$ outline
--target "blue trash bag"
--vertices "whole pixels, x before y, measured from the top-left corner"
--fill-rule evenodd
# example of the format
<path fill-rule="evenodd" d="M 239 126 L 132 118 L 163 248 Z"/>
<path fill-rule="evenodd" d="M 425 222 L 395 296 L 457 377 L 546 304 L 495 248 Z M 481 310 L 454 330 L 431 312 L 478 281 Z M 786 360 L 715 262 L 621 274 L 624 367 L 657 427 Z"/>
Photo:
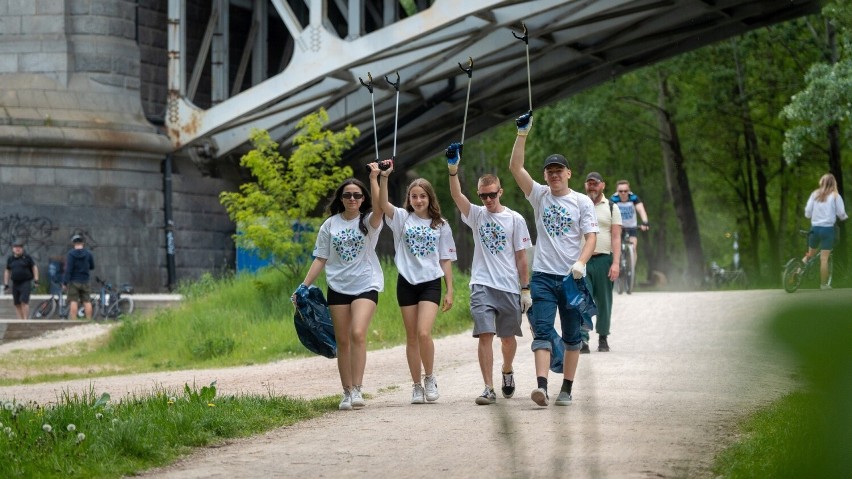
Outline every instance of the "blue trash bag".
<path fill-rule="evenodd" d="M 337 358 L 337 350 L 334 329 L 327 303 L 321 289 L 315 286 L 304 288 L 300 287 L 295 294 L 295 302 L 294 325 L 300 341 L 308 349 L 316 354 L 329 358 Z"/>
<path fill-rule="evenodd" d="M 565 294 L 568 307 L 578 310 L 582 319 L 581 328 L 586 331 L 590 331 L 594 328 L 592 318 L 597 315 L 597 308 L 593 298 L 586 284 L 585 278 L 576 279 L 570 274 L 563 279 L 563 290 Z"/>

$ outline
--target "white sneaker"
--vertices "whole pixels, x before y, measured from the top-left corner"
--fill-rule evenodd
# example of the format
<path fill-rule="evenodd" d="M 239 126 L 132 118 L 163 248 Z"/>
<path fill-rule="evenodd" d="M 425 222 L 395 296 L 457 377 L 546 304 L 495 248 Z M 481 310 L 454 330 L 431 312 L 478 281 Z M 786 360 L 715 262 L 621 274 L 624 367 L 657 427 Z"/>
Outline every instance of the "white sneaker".
<path fill-rule="evenodd" d="M 425 390 L 425 399 L 430 402 L 433 402 L 438 400 L 440 396 L 438 392 L 437 383 L 434 374 L 430 376 L 425 376 L 424 380 Z"/>
<path fill-rule="evenodd" d="M 350 410 L 353 408 L 351 399 L 350 390 L 344 390 L 343 397 L 339 405 L 339 410 Z"/>
<path fill-rule="evenodd" d="M 832 288 L 830 285 L 826 284 L 821 284 L 820 287 L 821 290 L 831 290 Z"/>
<path fill-rule="evenodd" d="M 414 384 L 413 387 L 412 397 L 411 404 L 425 404 L 424 391 L 424 387 L 419 384 Z"/>
<path fill-rule="evenodd" d="M 548 405 L 549 397 L 545 389 L 541 388 L 535 388 L 531 394 L 531 398 L 537 405 L 545 407 Z"/>
<path fill-rule="evenodd" d="M 356 409 L 360 409 L 365 406 L 365 402 L 363 398 L 361 390 L 361 386 L 353 386 L 351 393 L 351 404 L 352 408 Z"/>

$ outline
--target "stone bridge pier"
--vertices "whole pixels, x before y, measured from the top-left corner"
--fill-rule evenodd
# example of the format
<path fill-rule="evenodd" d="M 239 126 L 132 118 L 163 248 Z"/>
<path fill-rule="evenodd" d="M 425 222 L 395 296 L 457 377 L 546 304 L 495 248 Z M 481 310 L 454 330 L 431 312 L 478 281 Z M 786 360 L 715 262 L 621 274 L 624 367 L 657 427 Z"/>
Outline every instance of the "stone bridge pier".
<path fill-rule="evenodd" d="M 5 264 L 12 238 L 24 239 L 27 251 L 35 258 L 47 283 L 49 261 L 63 260 L 73 234 L 83 234 L 96 259 L 95 274 L 116 283 L 131 282 L 139 292 L 164 292 L 176 278 L 193 277 L 210 270 L 221 270 L 233 264 L 234 248 L 230 236 L 234 229 L 217 197 L 219 191 L 235 188 L 233 182 L 202 175 L 191 161 L 166 155 L 173 149 L 165 135 L 147 118 L 142 106 L 142 69 L 157 71 L 154 66 L 145 67 L 140 58 L 140 38 L 163 39 L 166 26 L 165 13 L 157 14 L 157 3 L 114 0 L 1 0 L 0 5 L 0 253 Z M 179 255 L 167 255 L 167 223 L 171 219 L 174 246 L 180 247 Z M 139 19 L 140 12 L 156 30 L 153 35 Z"/>

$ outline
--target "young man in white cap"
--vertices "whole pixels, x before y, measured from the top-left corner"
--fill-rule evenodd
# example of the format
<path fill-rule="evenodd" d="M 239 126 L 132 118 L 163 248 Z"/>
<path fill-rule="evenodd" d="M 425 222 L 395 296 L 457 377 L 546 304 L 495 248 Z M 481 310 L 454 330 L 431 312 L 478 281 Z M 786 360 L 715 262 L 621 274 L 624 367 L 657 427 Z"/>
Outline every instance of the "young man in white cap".
<path fill-rule="evenodd" d="M 545 159 L 543 167 L 546 185 L 538 184 L 524 167 L 526 139 L 532 125 L 532 111 L 516 119 L 518 131 L 511 158 L 509 168 L 519 186 L 533 207 L 537 234 L 532 278 L 530 282 L 532 305 L 527 314 L 534 333 L 532 348 L 534 353 L 538 387 L 531 392 L 531 399 L 540 406 L 548 406 L 547 377 L 552 353 L 559 348 L 554 343 L 555 332 L 554 321 L 558 309 L 562 328 L 562 341 L 565 347 L 563 366 L 563 383 L 555 405 L 568 406 L 572 400 L 572 388 L 578 363 L 582 341 L 580 332 L 582 319 L 579 311 L 568 306 L 563 289 L 563 280 L 570 274 L 576 279 L 586 277 L 586 264 L 594 251 L 598 229 L 593 203 L 589 197 L 567 186 L 572 174 L 567 161 L 562 155 L 552 154 Z"/>

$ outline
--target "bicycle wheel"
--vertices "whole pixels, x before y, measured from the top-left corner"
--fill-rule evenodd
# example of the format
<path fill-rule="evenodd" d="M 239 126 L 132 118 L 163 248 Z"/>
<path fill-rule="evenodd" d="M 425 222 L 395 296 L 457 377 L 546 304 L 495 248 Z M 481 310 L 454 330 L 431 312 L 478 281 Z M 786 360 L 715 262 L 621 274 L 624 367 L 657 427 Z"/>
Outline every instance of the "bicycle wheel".
<path fill-rule="evenodd" d="M 116 302 L 110 306 L 106 316 L 111 319 L 118 320 L 122 316 L 131 314 L 133 311 L 135 306 L 132 298 L 123 297 Z"/>
<path fill-rule="evenodd" d="M 804 264 L 800 259 L 792 258 L 786 263 L 782 280 L 783 286 L 786 292 L 791 293 L 795 292 L 800 286 L 805 268 Z"/>
<path fill-rule="evenodd" d="M 625 292 L 628 294 L 632 294 L 634 284 L 634 280 L 635 272 L 633 269 L 633 257 L 632 259 L 633 251 L 629 246 L 625 251 L 626 268 L 625 283 Z"/>
<path fill-rule="evenodd" d="M 33 319 L 46 319 L 52 317 L 55 313 L 57 308 L 57 304 L 54 298 L 50 298 L 41 302 L 31 311 L 30 318 Z"/>

